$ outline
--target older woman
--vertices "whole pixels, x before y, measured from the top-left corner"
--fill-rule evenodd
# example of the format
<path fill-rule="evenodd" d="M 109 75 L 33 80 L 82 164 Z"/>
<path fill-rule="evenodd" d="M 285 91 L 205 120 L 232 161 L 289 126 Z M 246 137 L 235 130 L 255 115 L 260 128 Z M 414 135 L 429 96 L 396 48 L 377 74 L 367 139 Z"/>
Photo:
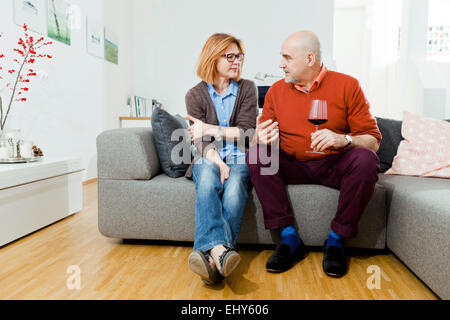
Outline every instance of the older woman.
<path fill-rule="evenodd" d="M 241 259 L 239 254 L 235 251 L 243 214 L 246 205 L 250 183 L 248 167 L 245 163 L 245 157 L 252 134 L 256 125 L 256 118 L 258 113 L 256 87 L 252 81 L 240 79 L 244 57 L 243 45 L 239 39 L 227 34 L 214 34 L 206 41 L 200 56 L 197 75 L 203 80 L 187 92 L 186 99 L 187 112 L 192 125 L 188 129 L 197 151 L 193 163 L 185 175 L 192 178 L 196 186 L 196 225 L 194 250 L 189 257 L 189 266 L 192 271 L 200 276 L 206 284 L 212 285 L 228 276 L 238 265 Z"/>

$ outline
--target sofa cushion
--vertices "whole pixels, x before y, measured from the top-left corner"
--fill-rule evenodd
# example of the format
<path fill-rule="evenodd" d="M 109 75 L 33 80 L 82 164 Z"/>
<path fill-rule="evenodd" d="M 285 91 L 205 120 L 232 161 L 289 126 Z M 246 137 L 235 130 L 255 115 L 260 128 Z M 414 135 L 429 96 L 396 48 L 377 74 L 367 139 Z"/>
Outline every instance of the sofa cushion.
<path fill-rule="evenodd" d="M 391 169 L 386 172 L 386 174 L 395 174 L 433 177 L 450 178 L 450 123 L 442 120 L 434 119 L 421 116 L 404 111 L 404 120 L 402 126 L 402 135 L 404 139 L 400 144 Z"/>
<path fill-rule="evenodd" d="M 190 180 L 183 178 L 173 179 L 164 174 L 160 174 L 148 181 L 134 181 L 102 180 L 99 184 L 99 229 L 104 236 L 131 239 L 146 239 L 184 241 L 193 241 L 195 233 L 195 184 Z M 293 208 L 300 235 L 306 246 L 322 246 L 329 233 L 331 221 L 335 215 L 339 197 L 339 190 L 317 185 L 288 185 L 287 189 Z M 384 249 L 386 232 L 386 191 L 381 185 L 377 184 L 373 195 L 359 223 L 357 238 L 345 240 L 348 247 L 361 248 Z M 250 192 L 242 223 L 238 243 L 247 244 L 273 244 L 279 241 L 279 232 L 265 230 L 262 208 L 255 190 Z M 133 210 L 129 210 L 132 204 Z"/>
<path fill-rule="evenodd" d="M 382 140 L 377 154 L 380 160 L 380 164 L 381 172 L 383 173 L 390 169 L 394 158 L 397 153 L 398 148 L 400 143 L 403 139 L 401 132 L 402 126 L 402 121 L 390 119 L 376 117 L 379 129 L 382 135 Z"/>
<path fill-rule="evenodd" d="M 153 137 L 162 169 L 170 177 L 175 178 L 184 176 L 191 162 L 191 143 L 185 127 L 181 121 L 161 108 L 155 108 L 152 115 L 152 121 Z"/>
<path fill-rule="evenodd" d="M 380 175 L 379 183 L 387 190 L 387 209 L 388 213 L 387 236 L 387 246 L 398 257 L 422 280 L 437 294 L 444 299 L 450 299 L 450 250 L 447 250 L 450 246 L 450 179 L 404 176 Z"/>

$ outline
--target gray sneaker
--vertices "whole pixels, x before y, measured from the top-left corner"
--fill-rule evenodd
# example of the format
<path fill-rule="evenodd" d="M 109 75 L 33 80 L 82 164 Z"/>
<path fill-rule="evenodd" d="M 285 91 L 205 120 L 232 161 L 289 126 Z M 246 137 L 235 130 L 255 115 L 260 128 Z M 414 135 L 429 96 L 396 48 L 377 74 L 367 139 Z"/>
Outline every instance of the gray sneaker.
<path fill-rule="evenodd" d="M 204 251 L 196 250 L 191 253 L 188 259 L 189 268 L 195 273 L 199 275 L 202 279 L 205 284 L 210 285 L 214 285 L 223 280 L 223 278 L 216 269 L 211 268 L 209 261 L 210 255 L 203 252 Z"/>
<path fill-rule="evenodd" d="M 219 262 L 220 266 L 218 266 L 219 272 L 219 273 L 225 277 L 228 277 L 236 268 L 239 264 L 241 260 L 241 258 L 239 254 L 234 250 L 230 248 L 229 248 L 221 254 L 219 258 Z"/>

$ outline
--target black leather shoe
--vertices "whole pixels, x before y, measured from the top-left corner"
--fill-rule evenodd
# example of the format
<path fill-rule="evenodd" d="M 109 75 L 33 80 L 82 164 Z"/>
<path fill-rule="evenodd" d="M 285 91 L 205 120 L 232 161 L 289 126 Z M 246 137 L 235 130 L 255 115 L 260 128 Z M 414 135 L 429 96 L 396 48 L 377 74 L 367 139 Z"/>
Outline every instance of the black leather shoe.
<path fill-rule="evenodd" d="M 331 246 L 326 248 L 327 241 L 325 241 L 324 247 L 323 268 L 324 272 L 329 276 L 337 278 L 344 276 L 347 272 L 348 266 L 347 268 L 347 263 L 345 255 L 343 250 L 336 246 Z"/>
<path fill-rule="evenodd" d="M 280 273 L 289 270 L 294 263 L 303 259 L 305 254 L 305 247 L 303 243 L 300 244 L 293 254 L 290 254 L 290 248 L 288 244 L 280 243 L 276 248 L 274 253 L 269 258 L 266 264 L 267 271 L 275 273 Z"/>

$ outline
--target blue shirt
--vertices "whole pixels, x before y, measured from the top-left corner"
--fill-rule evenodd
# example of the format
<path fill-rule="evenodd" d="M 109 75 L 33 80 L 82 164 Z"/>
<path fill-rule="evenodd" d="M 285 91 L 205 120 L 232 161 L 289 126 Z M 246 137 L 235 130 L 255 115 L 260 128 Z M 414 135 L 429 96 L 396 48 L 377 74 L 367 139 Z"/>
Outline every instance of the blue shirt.
<path fill-rule="evenodd" d="M 230 79 L 230 84 L 226 93 L 222 96 L 217 92 L 212 84 L 207 83 L 208 91 L 215 107 L 215 108 L 219 123 L 219 126 L 224 127 L 229 127 L 229 121 L 234 108 L 235 103 L 238 91 L 238 84 L 234 81 Z M 246 154 L 242 152 L 237 148 L 237 143 L 235 142 L 223 140 L 223 146 L 221 150 L 218 150 L 220 156 L 222 160 L 224 160 L 231 155 L 236 157 L 241 156 Z"/>

